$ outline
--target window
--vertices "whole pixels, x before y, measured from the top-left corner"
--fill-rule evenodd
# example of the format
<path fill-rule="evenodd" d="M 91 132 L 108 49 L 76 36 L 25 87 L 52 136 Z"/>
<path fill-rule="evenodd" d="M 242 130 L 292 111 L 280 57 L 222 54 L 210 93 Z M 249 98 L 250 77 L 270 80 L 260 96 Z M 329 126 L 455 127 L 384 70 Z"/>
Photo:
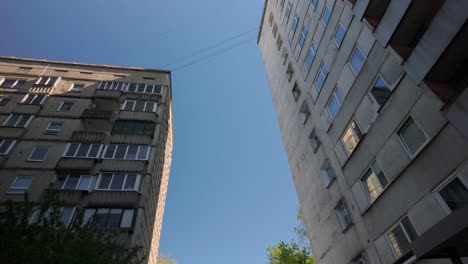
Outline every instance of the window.
<path fill-rule="evenodd" d="M 428 138 L 423 131 L 414 120 L 410 116 L 405 122 L 398 132 L 398 134 L 405 147 L 413 157 L 417 152 L 421 150 L 423 146 L 428 140 Z"/>
<path fill-rule="evenodd" d="M 364 256 L 361 255 L 357 257 L 350 263 L 355 264 L 366 264 L 366 262 Z"/>
<path fill-rule="evenodd" d="M 366 58 L 362 52 L 358 47 L 356 47 L 351 57 L 349 62 L 355 74 L 358 74 L 363 66 L 366 59 Z"/>
<path fill-rule="evenodd" d="M 100 174 L 96 190 L 109 190 L 114 191 L 112 190 L 125 191 L 138 191 L 140 183 L 140 174 L 120 172 L 122 173 L 115 172 L 113 173 L 104 173 Z"/>
<path fill-rule="evenodd" d="M 47 220 L 51 221 L 51 214 L 58 212 L 60 216 L 60 217 L 59 221 L 63 223 L 66 227 L 67 226 L 72 222 L 76 209 L 75 207 L 55 207 L 53 208 L 49 208 L 44 212 L 42 221 Z M 34 224 L 39 222 L 40 209 L 36 209 L 33 213 L 31 217 L 29 222 L 30 224 Z"/>
<path fill-rule="evenodd" d="M 286 71 L 286 75 L 289 82 L 292 80 L 292 77 L 294 73 L 294 71 L 292 67 L 291 63 L 289 63 Z"/>
<path fill-rule="evenodd" d="M 371 94 L 375 100 L 379 105 L 380 106 L 384 104 L 388 99 L 390 96 L 392 92 L 389 87 L 381 76 L 379 75 L 371 90 Z"/>
<path fill-rule="evenodd" d="M 394 254 L 397 259 L 403 256 L 411 251 L 410 243 L 415 240 L 418 236 L 408 217 L 406 215 L 396 226 L 392 228 L 390 232 L 387 233 L 387 238 L 390 245 Z"/>
<path fill-rule="evenodd" d="M 140 84 L 130 83 L 128 86 L 127 91 L 130 92 L 142 93 L 161 94 L 162 92 L 162 86 L 158 85 L 146 84 Z"/>
<path fill-rule="evenodd" d="M 7 105 L 11 100 L 11 98 L 7 97 L 0 97 L 0 107 L 3 107 Z"/>
<path fill-rule="evenodd" d="M 84 211 L 84 222 L 88 222 L 92 218 L 94 217 L 94 223 L 96 224 L 96 228 L 101 229 L 110 229 L 127 228 L 131 228 L 133 220 L 134 213 L 134 209 L 107 208 L 86 208 Z"/>
<path fill-rule="evenodd" d="M 128 84 L 129 83 L 121 82 L 103 81 L 101 81 L 98 86 L 98 89 L 106 90 L 123 91 L 127 88 Z"/>
<path fill-rule="evenodd" d="M 102 144 L 76 143 L 69 143 L 64 153 L 63 157 L 78 158 L 97 158 L 100 156 L 101 150 L 103 146 Z"/>
<path fill-rule="evenodd" d="M 79 84 L 75 83 L 73 84 L 72 85 L 72 86 L 70 90 L 70 92 L 74 92 L 78 93 L 82 91 L 84 88 L 84 84 Z"/>
<path fill-rule="evenodd" d="M 290 0 L 288 3 L 286 14 L 286 21 L 288 21 L 289 20 L 292 9 L 292 6 L 293 4 L 292 0 Z"/>
<path fill-rule="evenodd" d="M 327 25 L 331 15 L 331 10 L 326 4 L 322 15 L 321 21 L 325 27 Z"/>
<path fill-rule="evenodd" d="M 16 140 L 10 139 L 0 139 L 0 155 L 5 155 L 9 154 L 9 153 L 14 146 L 16 142 Z"/>
<path fill-rule="evenodd" d="M 25 104 L 38 105 L 42 105 L 48 96 L 45 94 L 26 94 L 22 100 L 21 103 Z"/>
<path fill-rule="evenodd" d="M 307 68 L 310 68 L 312 64 L 314 58 L 317 51 L 316 45 L 313 43 L 312 43 L 309 49 L 309 52 L 306 58 L 306 64 Z"/>
<path fill-rule="evenodd" d="M 56 83 L 59 79 L 59 77 L 42 76 L 36 81 L 36 85 L 40 85 L 51 86 L 55 85 Z"/>
<path fill-rule="evenodd" d="M 335 118 L 337 114 L 340 109 L 344 99 L 343 96 L 338 88 L 335 88 L 334 92 L 333 93 L 327 106 L 328 111 L 330 115 L 332 118 L 333 119 Z"/>
<path fill-rule="evenodd" d="M 25 80 L 11 79 L 5 79 L 0 86 L 1 88 L 18 89 L 22 88 L 26 81 Z"/>
<path fill-rule="evenodd" d="M 325 186 L 328 188 L 332 182 L 335 178 L 335 174 L 333 169 L 329 163 L 330 162 L 326 159 L 322 165 L 321 168 L 321 172 L 324 182 Z"/>
<path fill-rule="evenodd" d="M 350 225 L 351 224 L 351 220 L 349 216 L 349 214 L 343 201 L 341 201 L 338 205 L 335 210 L 336 215 L 340 226 L 343 231 L 347 229 Z"/>
<path fill-rule="evenodd" d="M 282 39 L 280 35 L 279 34 L 276 42 L 276 43 L 278 51 L 281 49 L 282 45 Z"/>
<path fill-rule="evenodd" d="M 285 0 L 281 0 L 280 6 L 281 4 L 281 9 L 283 9 L 284 8 Z"/>
<path fill-rule="evenodd" d="M 287 65 L 286 64 L 288 57 L 288 53 L 286 49 L 287 48 L 283 48 L 282 54 L 283 60 L 283 65 Z"/>
<path fill-rule="evenodd" d="M 315 153 L 318 149 L 321 144 L 321 142 L 317 134 L 315 128 L 311 133 L 309 137 L 309 143 L 311 147 L 313 152 Z"/>
<path fill-rule="evenodd" d="M 277 33 L 278 29 L 276 22 L 273 27 L 273 30 L 272 30 L 274 38 L 276 38 Z"/>
<path fill-rule="evenodd" d="M 443 204 L 444 209 L 448 208 L 447 212 L 450 212 L 468 205 L 468 185 L 466 184 L 457 176 L 452 179 L 449 183 L 439 190 L 437 194 L 438 198 Z"/>
<path fill-rule="evenodd" d="M 103 157 L 105 159 L 116 159 L 137 160 L 148 160 L 149 156 L 150 148 L 149 146 L 139 145 L 108 145 L 105 150 L 104 153 L 105 153 Z"/>
<path fill-rule="evenodd" d="M 24 194 L 27 190 L 32 182 L 32 177 L 30 176 L 20 176 L 16 177 L 13 183 L 10 187 L 8 191 L 8 193 L 13 194 Z"/>
<path fill-rule="evenodd" d="M 370 167 L 366 172 L 361 180 L 362 183 L 367 195 L 368 199 L 372 202 L 380 195 L 388 184 L 386 177 L 382 170 L 377 161 L 374 161 Z"/>
<path fill-rule="evenodd" d="M 321 66 L 317 75 L 315 82 L 315 84 L 316 88 L 319 93 L 323 86 L 325 81 L 328 74 L 328 70 L 325 64 L 325 63 L 322 62 Z"/>
<path fill-rule="evenodd" d="M 63 122 L 55 121 L 53 121 L 49 123 L 48 126 L 44 132 L 44 134 L 57 135 L 61 130 L 63 126 Z"/>
<path fill-rule="evenodd" d="M 339 24 L 335 33 L 334 38 L 334 42 L 339 48 L 343 40 L 346 33 L 346 29 L 340 24 Z"/>
<path fill-rule="evenodd" d="M 298 44 L 300 48 L 301 47 L 302 48 L 304 44 L 305 40 L 307 36 L 308 30 L 306 26 L 305 25 L 302 27 L 301 34 Z"/>
<path fill-rule="evenodd" d="M 68 175 L 62 175 L 56 176 L 53 182 L 53 187 L 54 189 L 63 190 L 77 190 L 90 191 L 91 189 L 91 185 L 93 180 L 93 176 L 89 175 L 70 174 Z"/>
<path fill-rule="evenodd" d="M 269 23 L 271 27 L 273 22 L 274 17 L 272 12 L 270 12 L 269 19 Z"/>
<path fill-rule="evenodd" d="M 297 101 L 301 93 L 300 89 L 298 87 L 297 83 L 294 83 L 294 85 L 292 91 L 293 96 L 295 101 Z"/>
<path fill-rule="evenodd" d="M 112 130 L 112 134 L 118 134 L 141 135 L 152 136 L 154 133 L 156 124 L 152 122 L 133 121 L 129 121 L 119 120 L 114 123 Z"/>
<path fill-rule="evenodd" d="M 300 119 L 304 125 L 307 121 L 309 116 L 310 116 L 310 112 L 305 102 L 306 101 L 304 101 L 300 109 L 299 115 Z"/>
<path fill-rule="evenodd" d="M 311 0 L 311 4 L 314 10 L 315 10 L 318 4 L 318 0 Z"/>
<path fill-rule="evenodd" d="M 63 101 L 59 107 L 57 111 L 71 111 L 73 107 L 74 103 L 75 102 L 67 101 Z"/>
<path fill-rule="evenodd" d="M 28 161 L 44 161 L 49 149 L 48 147 L 35 147 L 31 153 L 28 159 Z"/>
<path fill-rule="evenodd" d="M 145 101 L 141 101 L 125 100 L 123 106 L 122 104 L 121 110 L 129 111 L 142 112 L 156 112 L 157 104 L 154 102 Z"/>
<path fill-rule="evenodd" d="M 354 150 L 358 144 L 363 135 L 359 127 L 355 121 L 353 120 L 347 129 L 342 137 L 342 141 L 349 155 L 350 154 L 354 151 Z"/>
<path fill-rule="evenodd" d="M 295 18 L 293 22 L 291 30 L 293 34 L 296 32 L 298 23 L 299 21 L 299 15 L 296 14 Z"/>
<path fill-rule="evenodd" d="M 4 122 L 3 126 L 8 127 L 27 127 L 34 116 L 27 114 L 10 114 L 10 115 L 6 121 Z"/>

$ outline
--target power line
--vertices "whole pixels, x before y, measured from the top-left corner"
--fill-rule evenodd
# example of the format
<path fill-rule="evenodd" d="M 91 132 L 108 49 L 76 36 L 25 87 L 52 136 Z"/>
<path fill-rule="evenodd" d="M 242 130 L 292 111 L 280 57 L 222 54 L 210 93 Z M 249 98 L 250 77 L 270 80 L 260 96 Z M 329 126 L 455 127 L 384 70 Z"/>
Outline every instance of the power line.
<path fill-rule="evenodd" d="M 240 46 L 248 42 L 248 41 L 256 39 L 256 36 L 249 38 L 239 42 L 234 45 L 215 53 L 209 54 L 198 59 L 192 61 L 186 64 L 184 64 L 171 70 L 173 72 L 177 71 L 184 68 L 188 67 L 201 62 L 208 59 L 212 59 L 219 55 L 220 55 L 227 52 L 228 51 Z"/>
<path fill-rule="evenodd" d="M 166 68 L 179 62 L 183 61 L 192 57 L 195 57 L 205 52 L 223 45 L 224 44 L 238 38 L 248 34 L 258 29 L 258 27 L 255 27 L 247 31 L 241 33 L 232 37 L 227 38 L 213 45 L 199 49 L 195 51 L 190 54 L 180 57 L 174 60 L 174 62 L 165 64 L 162 68 Z"/>

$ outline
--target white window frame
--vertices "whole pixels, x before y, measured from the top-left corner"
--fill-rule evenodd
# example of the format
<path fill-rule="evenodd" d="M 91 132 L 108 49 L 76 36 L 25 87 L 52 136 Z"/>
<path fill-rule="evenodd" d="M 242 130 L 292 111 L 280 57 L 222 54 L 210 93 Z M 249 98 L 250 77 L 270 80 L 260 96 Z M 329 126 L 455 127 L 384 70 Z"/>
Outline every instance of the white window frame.
<path fill-rule="evenodd" d="M 297 14 L 296 13 L 291 29 L 292 34 L 293 32 L 293 36 L 294 36 L 297 30 L 298 25 L 300 18 L 301 17 Z"/>
<path fill-rule="evenodd" d="M 62 77 L 47 76 L 40 76 L 38 80 L 34 83 L 37 85 L 39 85 L 54 86 L 61 78 Z M 56 79 L 53 83 L 49 83 L 53 78 L 57 78 Z M 43 83 L 41 83 L 43 78 L 47 78 L 47 80 Z"/>
<path fill-rule="evenodd" d="M 1 96 L 0 99 L 0 103 L 4 103 L 2 102 L 6 101 L 5 105 L 0 105 L 0 108 L 7 106 L 11 101 L 12 98 L 7 96 Z"/>
<path fill-rule="evenodd" d="M 298 41 L 298 45 L 301 49 L 304 46 L 308 32 L 308 29 L 306 25 L 303 25 L 301 31 L 301 35 Z"/>
<path fill-rule="evenodd" d="M 83 83 L 72 83 L 71 88 L 70 86 L 69 92 L 79 93 L 83 91 L 85 87 L 85 84 Z M 75 87 L 76 85 L 81 86 L 83 87 L 80 89 L 75 89 Z"/>
<path fill-rule="evenodd" d="M 154 84 L 136 83 L 129 83 L 125 91 L 128 92 L 137 93 L 156 94 L 162 94 L 163 88 L 163 86 L 161 85 Z M 131 85 L 135 85 L 135 89 L 134 91 L 130 91 L 130 86 L 133 86 Z M 157 91 L 157 87 L 161 88 L 159 92 L 155 92 L 156 89 Z M 144 86 L 142 92 L 140 89 L 141 86 Z M 149 92 L 146 90 L 150 89 L 151 91 Z"/>
<path fill-rule="evenodd" d="M 447 215 L 451 213 L 452 211 L 447 204 L 439 192 L 443 189 L 456 178 L 458 178 L 467 189 L 468 187 L 468 179 L 466 179 L 460 175 L 458 171 L 455 171 L 439 184 L 432 192 L 433 195 L 443 210 Z"/>
<path fill-rule="evenodd" d="M 140 160 L 145 161 L 149 160 L 149 156 L 151 151 L 151 146 L 149 145 L 139 145 L 119 144 L 112 144 L 110 145 L 106 145 L 103 151 L 102 150 L 101 158 L 104 159 L 115 159 L 115 157 L 117 150 L 118 146 L 125 145 L 126 147 L 124 158 L 118 160 Z M 127 159 L 128 149 L 129 151 L 130 146 L 137 146 L 138 148 L 136 156 L 138 158 L 134 159 Z M 147 147 L 147 151 L 146 156 L 144 159 L 138 159 L 139 154 L 142 147 Z M 113 152 L 112 157 L 113 158 L 105 157 L 108 149 L 111 146 L 116 146 L 116 147 Z"/>
<path fill-rule="evenodd" d="M 73 106 L 74 108 L 75 102 L 73 101 L 62 101 L 60 105 L 57 110 L 59 112 L 69 112 L 73 111 Z M 70 110 L 65 110 L 61 108 L 63 107 L 65 103 L 71 103 L 71 105 Z"/>
<path fill-rule="evenodd" d="M 126 90 L 130 84 L 125 82 L 109 81 L 100 81 L 100 82 L 97 89 L 102 90 L 121 91 L 126 91 Z M 119 85 L 120 83 L 120 87 Z M 118 86 L 118 90 L 117 88 Z"/>
<path fill-rule="evenodd" d="M 320 92 L 325 84 L 327 77 L 329 73 L 328 67 L 326 65 L 322 60 L 322 64 L 321 62 L 320 67 L 314 80 L 314 85 L 316 88 L 318 92 Z M 318 87 L 317 84 L 318 77 L 321 75 L 325 76 L 324 77 L 323 83 L 322 83 L 321 87 Z M 323 65 L 327 71 L 325 74 L 323 71 Z"/>
<path fill-rule="evenodd" d="M 1 83 L 0 88 L 5 89 L 19 89 L 23 87 L 15 87 L 19 84 L 17 83 L 24 80 L 23 85 L 25 84 L 27 80 L 22 79 L 8 78 L 4 78 Z M 14 80 L 13 85 L 12 83 L 11 87 L 3 87 L 4 82 L 8 80 Z"/>
<path fill-rule="evenodd" d="M 15 145 L 16 144 L 16 140 L 12 140 L 12 143 L 9 145 L 5 152 L 0 152 L 0 155 L 8 155 L 11 151 Z M 12 139 L 6 138 L 0 138 L 0 147 L 3 147 L 4 143 L 5 145 L 5 140 L 10 140 Z"/>
<path fill-rule="evenodd" d="M 326 105 L 327 111 L 329 115 L 332 119 L 333 120 L 335 119 L 339 112 L 340 111 L 345 99 L 343 95 L 339 89 L 340 88 L 336 87 L 335 88 L 332 93 Z M 339 107 L 335 115 L 332 114 L 329 107 L 331 102 L 334 98 L 340 103 L 339 105 Z M 339 102 L 338 98 L 335 93 L 336 93 L 337 90 L 341 95 L 343 98 L 344 99 L 340 102 Z"/>
<path fill-rule="evenodd" d="M 27 160 L 27 161 L 40 162 L 45 161 L 45 160 L 47 156 L 49 151 L 49 147 L 43 146 L 36 146 L 38 147 L 34 147 L 34 148 L 31 152 Z M 46 149 L 47 150 L 43 158 L 41 159 L 33 159 L 32 157 L 35 152 L 38 148 Z"/>
<path fill-rule="evenodd" d="M 317 49 L 317 48 L 314 42 L 312 40 L 310 47 L 309 46 L 309 51 L 306 56 L 304 63 L 308 69 L 310 69 L 312 65 L 316 55 Z M 307 63 L 307 59 L 308 59 L 310 54 L 314 54 L 311 56 L 312 58 L 309 66 Z M 315 84 L 315 81 L 314 82 Z"/>
<path fill-rule="evenodd" d="M 414 118 L 410 115 L 408 117 L 404 119 L 404 121 L 398 128 L 396 133 L 399 140 L 402 145 L 403 148 L 406 152 L 409 155 L 410 159 L 414 159 L 427 145 L 430 141 L 430 138 L 424 130 Z M 411 152 L 407 144 L 401 134 L 401 131 L 409 124 L 410 120 L 412 120 L 425 136 L 426 140 L 419 148 L 415 153 L 411 153 Z"/>
<path fill-rule="evenodd" d="M 141 174 L 137 173 L 121 172 L 104 172 L 99 174 L 94 190 L 101 191 L 117 191 L 128 192 L 132 192 L 136 191 L 139 192 L 140 188 L 139 188 L 141 180 Z M 116 173 L 126 174 L 121 189 L 110 189 L 113 180 Z M 112 174 L 112 177 L 108 188 L 99 188 L 100 185 L 103 178 L 103 174 Z M 127 182 L 127 181 L 129 174 L 136 175 L 136 179 L 135 184 L 133 189 L 124 189 Z"/>
<path fill-rule="evenodd" d="M 412 226 L 413 224 L 409 218 L 408 215 L 405 215 L 399 219 L 396 223 L 385 232 L 385 239 L 395 259 L 397 260 L 404 256 L 405 255 L 399 256 L 397 256 L 396 252 L 395 252 L 391 242 L 388 237 L 388 234 L 395 230 L 399 225 L 403 231 L 404 234 L 409 243 L 413 242 L 410 238 L 408 234 L 408 232 L 404 226 L 403 227 L 402 220 L 407 217 Z M 411 261 L 415 259 L 415 256 L 412 257 L 404 262 L 403 264 L 408 263 L 412 263 Z"/>
<path fill-rule="evenodd" d="M 126 111 L 143 112 L 153 112 L 155 113 L 157 109 L 157 102 L 149 101 L 130 100 L 125 100 L 123 104 L 121 106 L 121 111 Z M 143 111 L 137 111 L 135 110 L 137 102 L 143 102 L 144 104 Z M 129 103 L 132 102 L 134 103 L 132 109 L 130 110 L 126 110 L 126 107 L 128 103 Z M 153 109 L 150 111 L 145 111 L 146 108 L 148 104 L 152 104 L 151 103 L 153 104 Z"/>
<path fill-rule="evenodd" d="M 358 45 L 356 45 L 351 54 L 348 61 L 349 66 L 356 77 L 358 75 L 364 66 L 366 62 L 367 58 L 367 56 L 366 55 Z M 356 71 L 353 66 L 351 62 L 353 56 L 357 50 L 363 55 L 364 59 L 363 63 L 359 71 Z"/>
<path fill-rule="evenodd" d="M 336 31 L 335 29 L 335 34 L 333 36 L 333 41 L 338 48 L 340 47 L 343 42 L 347 32 L 347 29 L 340 23 L 339 22 Z M 344 29 L 344 33 L 343 38 L 339 44 L 336 40 L 336 36 L 340 27 Z"/>
<path fill-rule="evenodd" d="M 15 177 L 15 178 L 13 182 L 10 186 L 7 192 L 7 194 L 16 194 L 23 195 L 28 189 L 31 186 L 33 178 L 32 176 L 22 176 L 24 175 L 20 176 Z M 15 185 L 19 179 L 20 178 L 28 178 L 29 180 L 29 182 L 27 186 L 25 187 L 15 187 Z M 12 191 L 13 189 L 23 191 L 21 192 L 16 192 Z"/>
<path fill-rule="evenodd" d="M 393 92 L 393 87 L 391 87 L 383 77 L 381 74 L 378 74 L 376 79 L 374 81 L 372 85 L 371 84 L 371 89 L 369 90 L 369 94 L 373 101 L 380 107 L 384 105 L 388 100 L 391 96 L 391 95 Z M 380 104 L 377 100 L 372 93 L 373 88 L 374 90 L 375 85 L 380 78 L 385 84 L 390 91 L 391 93 L 389 97 L 389 98 L 387 98 L 385 102 L 380 105 Z"/>
<path fill-rule="evenodd" d="M 292 12 L 293 1 L 291 0 L 289 0 L 286 12 L 286 21 L 288 21 Z"/>
<path fill-rule="evenodd" d="M 34 115 L 27 114 L 11 113 L 7 119 L 5 121 L 2 126 L 7 127 L 27 128 L 32 120 L 34 116 Z M 10 126 L 5 125 L 9 122 L 9 120 L 15 115 L 19 115 L 20 117 L 15 123 L 14 125 Z M 24 126 L 18 126 L 19 123 L 23 116 L 25 116 L 28 115 L 30 116 L 28 120 L 26 122 Z"/>
<path fill-rule="evenodd" d="M 341 142 L 345 150 L 349 157 L 353 152 L 357 148 L 365 134 L 360 127 L 360 126 L 356 120 L 354 119 L 353 118 L 346 128 L 340 139 Z M 353 140 L 354 140 L 356 145 L 355 145 L 354 149 L 350 152 L 348 149 L 344 140 L 344 137 L 348 131 L 349 130 L 351 130 Z M 356 132 L 352 125 L 354 123 L 361 134 L 361 137 L 358 137 Z"/>
<path fill-rule="evenodd" d="M 45 101 L 48 97 L 48 94 L 28 93 L 22 98 L 21 102 L 22 104 L 35 105 L 43 105 Z M 40 102 L 38 103 L 31 103 L 39 96 L 44 96 Z M 33 97 L 29 103 L 24 102 L 30 97 Z"/>
<path fill-rule="evenodd" d="M 62 157 L 72 158 L 76 158 L 80 159 L 84 158 L 91 159 L 97 159 L 101 156 L 104 144 L 86 143 L 79 143 L 73 142 L 75 143 L 68 143 L 63 154 L 62 153 Z M 90 146 L 86 154 L 86 156 L 82 157 L 77 157 L 77 155 L 78 151 L 83 144 L 90 144 Z M 78 146 L 74 153 L 74 155 L 67 155 L 67 153 L 72 144 L 78 144 Z M 93 148 L 94 145 L 98 145 L 100 146 L 98 151 L 96 155 L 96 156 L 89 157 L 92 148 Z"/>
<path fill-rule="evenodd" d="M 322 14 L 320 18 L 320 22 L 326 27 L 328 25 L 329 21 L 331 18 L 332 13 L 332 9 L 326 4 L 325 4 Z M 328 20 L 325 23 L 323 20 L 326 9 L 328 9 L 330 13 Z"/>
<path fill-rule="evenodd" d="M 107 210 L 107 215 L 109 215 L 111 210 L 113 209 L 122 210 L 122 213 L 120 217 L 119 226 L 117 229 L 131 229 L 134 227 L 132 227 L 135 221 L 136 214 L 137 209 L 133 208 L 84 208 L 83 220 L 85 224 L 86 223 L 91 219 L 95 219 L 98 210 Z M 131 219 L 130 226 L 126 227 L 126 226 L 122 227 L 122 223 L 125 212 L 126 211 L 132 211 L 132 215 Z M 97 229 L 104 230 L 116 230 L 116 229 L 100 228 Z M 106 219 L 106 225 L 107 223 L 107 219 Z M 89 212 L 91 213 L 87 213 L 87 211 Z"/>
<path fill-rule="evenodd" d="M 314 12 L 316 9 L 318 4 L 318 0 L 310 0 L 310 4 L 313 8 Z"/>
<path fill-rule="evenodd" d="M 360 180 L 361 185 L 363 189 L 367 199 L 370 204 L 373 204 L 386 190 L 390 185 L 390 181 L 380 163 L 377 159 L 374 159 L 361 177 Z M 375 175 L 379 183 L 382 188 L 382 190 L 373 200 L 368 189 L 365 179 L 369 171 Z M 387 181 L 387 183 L 384 187 L 378 176 L 378 175 L 374 170 L 373 165 L 376 164 L 378 165 L 384 176 Z"/>
<path fill-rule="evenodd" d="M 336 178 L 336 173 L 328 159 L 325 159 L 320 168 L 320 172 L 324 181 L 325 187 L 328 188 L 329 188 Z M 329 172 L 331 172 L 331 176 L 330 174 Z"/>
<path fill-rule="evenodd" d="M 50 121 L 47 127 L 44 131 L 43 134 L 54 135 L 58 135 L 63 127 L 64 123 L 63 121 Z M 50 128 L 53 123 L 57 124 L 61 124 L 61 125 L 60 129 L 52 129 Z"/>
<path fill-rule="evenodd" d="M 338 223 L 340 227 L 343 232 L 347 230 L 352 224 L 352 221 L 350 215 L 346 206 L 343 200 L 341 200 L 335 208 L 335 214 L 337 218 Z M 347 220 L 346 226 L 341 225 L 343 224 L 345 224 L 340 221 L 340 215 L 343 214 L 343 218 L 346 218 Z"/>
<path fill-rule="evenodd" d="M 92 175 L 81 175 L 75 174 L 77 175 L 69 174 L 68 174 L 64 177 L 66 177 L 65 181 L 64 181 L 62 186 L 59 188 L 55 188 L 55 186 L 53 187 L 57 190 L 67 190 L 74 191 L 72 190 L 83 191 L 88 191 L 88 192 L 92 191 L 92 187 L 94 182 L 94 176 Z M 79 176 L 79 179 L 74 189 L 64 189 L 70 177 L 71 176 Z M 87 177 L 91 178 L 87 189 L 80 189 L 79 187 L 83 178 L 84 178 Z M 57 179 L 65 176 L 57 175 L 56 175 L 52 183 L 54 184 Z"/>

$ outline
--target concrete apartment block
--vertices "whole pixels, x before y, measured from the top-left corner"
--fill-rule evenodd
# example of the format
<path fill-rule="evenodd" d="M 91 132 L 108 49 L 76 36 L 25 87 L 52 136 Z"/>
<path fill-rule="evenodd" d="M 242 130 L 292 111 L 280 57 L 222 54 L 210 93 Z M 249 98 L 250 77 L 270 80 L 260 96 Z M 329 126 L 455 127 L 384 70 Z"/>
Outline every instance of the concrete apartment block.
<path fill-rule="evenodd" d="M 278 118 L 284 144 L 311 242 L 315 263 L 322 264 L 369 263 L 373 264 L 406 263 L 468 263 L 468 88 L 468 22 L 468 0 L 266 0 L 258 38 Z"/>
<path fill-rule="evenodd" d="M 28 193 L 31 201 L 38 202 L 47 188 L 57 189 L 64 207 L 70 213 L 67 221 L 73 221 L 78 210 L 84 210 L 85 217 L 98 216 L 98 228 L 117 231 L 122 243 L 127 246 L 142 246 L 148 263 L 156 264 L 170 168 L 173 140 L 171 86 L 170 71 L 125 67 L 121 67 L 6 57 L 0 57 L 0 209 L 4 210 L 7 200 L 24 201 L 24 192 Z"/>

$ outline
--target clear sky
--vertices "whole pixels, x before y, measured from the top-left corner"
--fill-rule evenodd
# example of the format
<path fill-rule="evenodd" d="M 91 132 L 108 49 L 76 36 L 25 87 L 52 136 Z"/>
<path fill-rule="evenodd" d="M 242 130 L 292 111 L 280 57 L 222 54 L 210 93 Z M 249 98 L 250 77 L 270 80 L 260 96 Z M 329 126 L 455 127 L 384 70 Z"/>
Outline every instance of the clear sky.
<path fill-rule="evenodd" d="M 174 0 L 170 1 L 154 0 L 4 0 L 1 5 L 0 34 L 0 55 L 151 68 L 176 69 L 172 74 L 175 145 L 161 240 L 160 253 L 176 259 L 178 264 L 233 264 L 266 263 L 266 247 L 282 240 L 290 241 L 294 237 L 293 228 L 296 224 L 297 199 L 280 135 L 279 128 L 256 38 L 263 8 L 264 0 Z M 184 68 L 179 67 L 204 57 L 209 59 Z M 226 41 L 224 40 L 248 31 L 241 37 Z M 225 45 L 212 47 L 223 40 Z M 224 52 L 231 45 L 234 49 Z"/>

